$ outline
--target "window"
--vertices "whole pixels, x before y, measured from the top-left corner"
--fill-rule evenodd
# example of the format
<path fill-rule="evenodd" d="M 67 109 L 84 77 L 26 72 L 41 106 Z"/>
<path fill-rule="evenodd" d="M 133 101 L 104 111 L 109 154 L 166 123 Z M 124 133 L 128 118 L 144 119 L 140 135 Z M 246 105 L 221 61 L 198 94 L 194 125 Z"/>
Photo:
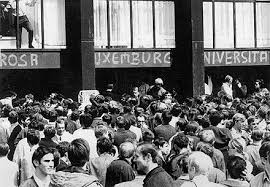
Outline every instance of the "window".
<path fill-rule="evenodd" d="M 175 48 L 175 26 L 174 1 L 140 0 L 94 0 L 94 16 L 95 38 L 95 47 L 98 48 Z"/>
<path fill-rule="evenodd" d="M 203 4 L 204 28 L 204 48 L 249 48 L 266 47 L 270 47 L 270 0 L 206 0 Z"/>
<path fill-rule="evenodd" d="M 270 47 L 270 3 L 257 3 L 256 10 L 257 21 L 256 25 L 257 29 L 257 43 L 258 47 Z"/>
<path fill-rule="evenodd" d="M 212 3 L 210 2 L 204 2 L 203 5 L 203 21 L 204 39 L 204 47 L 208 48 L 212 48 L 213 46 L 213 27 L 212 10 Z"/>
<path fill-rule="evenodd" d="M 2 12 L 1 16 L 0 31 L 1 38 L 0 39 L 0 48 L 64 48 L 66 44 L 65 11 L 65 0 L 8 0 L 0 1 Z M 18 46 L 16 46 L 17 20 L 17 15 L 18 17 L 19 28 L 18 33 Z M 18 3 L 18 13 L 16 7 L 16 6 Z"/>

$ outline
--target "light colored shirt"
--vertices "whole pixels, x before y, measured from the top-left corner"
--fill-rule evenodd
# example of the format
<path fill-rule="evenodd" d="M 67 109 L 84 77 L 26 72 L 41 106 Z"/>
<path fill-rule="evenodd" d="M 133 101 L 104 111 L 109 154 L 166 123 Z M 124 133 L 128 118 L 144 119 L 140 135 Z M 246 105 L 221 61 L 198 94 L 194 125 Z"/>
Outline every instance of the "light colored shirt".
<path fill-rule="evenodd" d="M 94 158 L 98 157 L 97 150 L 97 138 L 95 137 L 95 133 L 93 129 L 90 128 L 86 129 L 83 128 L 79 129 L 75 131 L 74 130 L 73 137 L 75 139 L 80 138 L 84 139 L 89 143 L 90 149 L 90 158 Z"/>
<path fill-rule="evenodd" d="M 51 139 L 57 143 L 59 143 L 65 141 L 71 143 L 69 142 L 73 141 L 74 138 L 73 135 L 66 131 L 65 131 L 62 136 L 57 135 L 59 134 L 54 135 L 56 136 Z"/>
<path fill-rule="evenodd" d="M 262 172 L 260 173 L 253 178 L 250 182 L 250 187 L 269 187 L 270 185 L 270 180 L 266 173 L 267 172 Z"/>
<path fill-rule="evenodd" d="M 27 138 L 23 138 L 25 139 L 20 140 L 16 148 L 14 153 L 13 162 L 17 163 L 19 167 L 20 183 L 21 184 L 29 178 L 32 177 L 35 170 L 35 169 L 32 163 L 32 156 L 35 150 L 37 149 L 38 145 L 35 145 L 31 148 L 28 143 L 27 140 Z"/>
<path fill-rule="evenodd" d="M 181 186 L 182 187 L 222 187 L 222 185 L 211 182 L 210 183 L 207 177 L 208 176 L 202 175 L 197 175 L 199 176 L 195 176 L 192 180 L 193 181 L 188 181 L 183 183 Z"/>
<path fill-rule="evenodd" d="M 15 163 L 7 159 L 7 157 L 0 157 L 0 186 L 10 187 L 14 187 L 18 186 L 18 176 L 19 172 L 18 165 Z"/>
<path fill-rule="evenodd" d="M 132 125 L 131 125 L 129 130 L 135 133 L 136 135 L 136 139 L 138 143 L 142 138 L 142 133 L 141 129 Z"/>
<path fill-rule="evenodd" d="M 172 118 L 170 122 L 168 123 L 175 128 L 176 124 L 179 120 L 179 117 L 172 116 Z"/>
<path fill-rule="evenodd" d="M 19 2 L 19 16 L 27 15 L 26 14 L 27 10 L 27 6 L 32 7 L 34 6 L 37 0 L 18 0 Z M 9 3 L 11 6 L 15 11 L 15 13 L 12 15 L 16 16 L 16 4 L 16 0 L 10 0 Z"/>
<path fill-rule="evenodd" d="M 232 85 L 231 85 L 227 83 L 223 83 L 221 88 L 221 92 L 222 91 L 232 98 L 233 98 L 233 94 Z"/>
<path fill-rule="evenodd" d="M 33 177 L 38 186 L 39 187 L 49 187 L 50 183 L 50 176 L 49 175 L 47 176 L 45 181 L 40 180 L 36 175 L 35 173 L 33 176 Z"/>

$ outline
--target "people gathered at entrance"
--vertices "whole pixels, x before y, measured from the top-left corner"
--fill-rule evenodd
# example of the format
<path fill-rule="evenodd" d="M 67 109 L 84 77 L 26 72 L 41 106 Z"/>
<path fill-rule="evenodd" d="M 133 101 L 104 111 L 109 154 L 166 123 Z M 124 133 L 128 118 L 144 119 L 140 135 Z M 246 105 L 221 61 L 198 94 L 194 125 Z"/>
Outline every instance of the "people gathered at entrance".
<path fill-rule="evenodd" d="M 262 80 L 256 80 L 253 93 L 247 92 L 247 88 L 241 79 L 237 78 L 234 85 L 234 79 L 227 75 L 218 95 L 204 95 L 179 101 L 164 84 L 161 78 L 156 79 L 153 86 L 149 86 L 142 92 L 139 87 L 132 88 L 132 93 L 118 94 L 91 95 L 88 103 L 83 105 L 60 94 L 53 93 L 44 100 L 36 100 L 33 94 L 29 94 L 20 99 L 13 91 L 10 96 L 0 99 L 0 186 L 11 187 L 21 186 L 27 187 L 147 187 L 270 187 L 270 95 L 268 90 L 264 88 Z"/>

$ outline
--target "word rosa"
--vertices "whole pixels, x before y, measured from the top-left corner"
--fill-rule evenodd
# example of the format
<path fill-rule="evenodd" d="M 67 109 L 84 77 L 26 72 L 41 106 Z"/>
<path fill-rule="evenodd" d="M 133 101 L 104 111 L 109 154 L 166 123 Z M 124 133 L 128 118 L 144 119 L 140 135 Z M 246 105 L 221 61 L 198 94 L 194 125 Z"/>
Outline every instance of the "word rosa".
<path fill-rule="evenodd" d="M 0 67 L 25 67 L 34 66 L 38 66 L 38 55 L 36 54 L 7 54 L 1 53 L 0 58 Z"/>

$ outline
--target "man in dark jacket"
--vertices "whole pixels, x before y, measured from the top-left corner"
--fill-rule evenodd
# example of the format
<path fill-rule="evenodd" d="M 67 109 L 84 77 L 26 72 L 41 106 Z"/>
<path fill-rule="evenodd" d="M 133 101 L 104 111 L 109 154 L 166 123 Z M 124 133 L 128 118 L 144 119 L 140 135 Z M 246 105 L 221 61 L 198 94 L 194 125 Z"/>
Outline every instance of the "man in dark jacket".
<path fill-rule="evenodd" d="M 153 146 L 154 145 L 148 144 L 142 144 L 137 147 L 135 155 L 134 162 L 136 163 L 136 167 L 138 171 L 138 172 L 142 172 L 146 174 L 146 176 L 143 182 L 143 187 L 171 187 L 173 184 L 173 180 L 171 177 L 162 167 L 158 166 L 156 158 L 157 156 L 157 152 Z"/>
<path fill-rule="evenodd" d="M 106 178 L 105 187 L 112 187 L 116 184 L 123 182 L 130 181 L 135 179 L 135 174 L 133 170 L 131 165 L 131 161 L 133 158 L 135 150 L 135 146 L 130 142 L 125 142 L 121 144 L 119 148 L 119 159 L 111 162 L 112 163 L 108 166 L 106 174 Z"/>
<path fill-rule="evenodd" d="M 172 116 L 169 112 L 170 111 L 164 111 L 162 114 L 162 125 L 157 126 L 154 130 L 155 137 L 162 137 L 168 142 L 172 136 L 176 134 L 176 131 L 174 127 L 169 124 L 170 120 L 171 122 Z"/>

